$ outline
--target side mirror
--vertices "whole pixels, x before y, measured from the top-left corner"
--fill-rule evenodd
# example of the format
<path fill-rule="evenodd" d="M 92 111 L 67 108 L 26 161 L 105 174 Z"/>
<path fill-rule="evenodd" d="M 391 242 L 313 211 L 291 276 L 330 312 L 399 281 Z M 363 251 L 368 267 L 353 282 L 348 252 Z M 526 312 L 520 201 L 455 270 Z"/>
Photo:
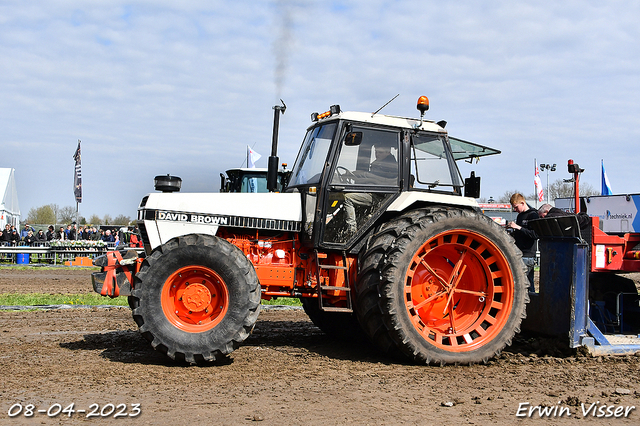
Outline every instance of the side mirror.
<path fill-rule="evenodd" d="M 360 145 L 362 141 L 363 133 L 361 132 L 350 132 L 346 134 L 344 142 L 345 146 L 358 146 Z"/>
<path fill-rule="evenodd" d="M 464 196 L 471 198 L 480 198 L 480 177 L 476 177 L 474 171 L 471 171 L 470 178 L 465 178 L 464 191 Z"/>

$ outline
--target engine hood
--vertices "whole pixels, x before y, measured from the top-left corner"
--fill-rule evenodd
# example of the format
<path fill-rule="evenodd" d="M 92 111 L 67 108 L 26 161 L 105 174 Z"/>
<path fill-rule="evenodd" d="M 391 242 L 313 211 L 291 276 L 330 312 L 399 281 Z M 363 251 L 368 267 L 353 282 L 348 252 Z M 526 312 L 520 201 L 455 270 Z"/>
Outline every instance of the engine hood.
<path fill-rule="evenodd" d="M 146 230 L 148 242 L 152 248 L 164 243 L 175 237 L 192 233 L 215 235 L 220 226 L 238 228 L 292 231 L 299 231 L 301 227 L 302 215 L 300 194 L 294 193 L 152 193 L 143 199 L 138 211 L 138 221 Z"/>

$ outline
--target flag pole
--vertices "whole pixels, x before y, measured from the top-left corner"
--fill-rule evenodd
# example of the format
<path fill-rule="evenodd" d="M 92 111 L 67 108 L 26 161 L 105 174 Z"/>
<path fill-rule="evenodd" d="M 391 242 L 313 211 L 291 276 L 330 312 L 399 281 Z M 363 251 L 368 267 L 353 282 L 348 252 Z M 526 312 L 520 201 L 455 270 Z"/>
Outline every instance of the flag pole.
<path fill-rule="evenodd" d="M 535 175 L 537 168 L 537 158 L 534 158 L 534 188 L 535 200 L 535 204 L 536 210 L 538 207 L 538 195 L 537 188 L 535 180 Z"/>
<path fill-rule="evenodd" d="M 77 231 L 78 227 L 79 215 L 79 204 L 82 200 L 82 190 L 81 167 L 81 141 L 79 138 L 77 148 L 74 154 L 73 158 L 75 162 L 74 173 L 74 195 L 76 202 L 76 210 L 75 231 L 74 233 L 76 241 L 78 238 Z"/>

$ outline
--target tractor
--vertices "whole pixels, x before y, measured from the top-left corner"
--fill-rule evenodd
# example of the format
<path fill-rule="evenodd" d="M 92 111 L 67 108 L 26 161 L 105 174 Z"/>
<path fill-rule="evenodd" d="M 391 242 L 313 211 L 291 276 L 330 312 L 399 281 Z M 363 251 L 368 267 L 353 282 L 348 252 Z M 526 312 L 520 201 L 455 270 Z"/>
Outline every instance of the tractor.
<path fill-rule="evenodd" d="M 306 313 L 322 331 L 340 337 L 365 336 L 385 353 L 419 364 L 468 364 L 484 362 L 500 353 L 518 331 L 528 302 L 527 281 L 521 255 L 508 233 L 479 210 L 480 176 L 462 177 L 455 161 L 475 159 L 501 151 L 448 136 L 444 123 L 424 119 L 430 101 L 424 96 L 418 99 L 419 119 L 372 113 L 342 111 L 339 104 L 322 113 L 313 113 L 286 188 L 277 193 L 277 134 L 282 106 L 274 106 L 273 140 L 267 179 L 268 193 L 180 193 L 176 177 L 169 176 L 139 204 L 137 221 L 144 243 L 144 251 L 111 251 L 93 262 L 102 269 L 92 275 L 94 291 L 106 296 L 127 296 L 136 324 L 152 346 L 174 360 L 194 364 L 205 364 L 224 359 L 250 335 L 260 312 L 261 299 L 299 298 Z"/>
<path fill-rule="evenodd" d="M 229 192 L 258 193 L 269 192 L 267 188 L 267 178 L 268 168 L 235 168 L 226 170 L 226 174 L 220 173 L 221 184 L 220 187 L 220 192 Z M 287 164 L 282 162 L 282 168 L 278 171 L 278 175 L 276 191 L 280 192 L 286 187 L 291 171 L 286 169 Z"/>

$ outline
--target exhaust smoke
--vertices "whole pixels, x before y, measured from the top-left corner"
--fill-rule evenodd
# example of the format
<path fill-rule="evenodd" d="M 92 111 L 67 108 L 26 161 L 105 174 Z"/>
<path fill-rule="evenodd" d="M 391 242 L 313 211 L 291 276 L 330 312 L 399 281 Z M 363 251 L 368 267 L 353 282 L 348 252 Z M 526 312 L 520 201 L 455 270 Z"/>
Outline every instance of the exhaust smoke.
<path fill-rule="evenodd" d="M 289 55 L 293 42 L 292 32 L 293 30 L 293 10 L 294 2 L 291 0 L 277 0 L 276 3 L 278 34 L 273 46 L 273 50 L 275 58 L 275 74 L 274 74 L 276 93 L 276 99 L 282 98 L 282 92 L 288 66 Z"/>

